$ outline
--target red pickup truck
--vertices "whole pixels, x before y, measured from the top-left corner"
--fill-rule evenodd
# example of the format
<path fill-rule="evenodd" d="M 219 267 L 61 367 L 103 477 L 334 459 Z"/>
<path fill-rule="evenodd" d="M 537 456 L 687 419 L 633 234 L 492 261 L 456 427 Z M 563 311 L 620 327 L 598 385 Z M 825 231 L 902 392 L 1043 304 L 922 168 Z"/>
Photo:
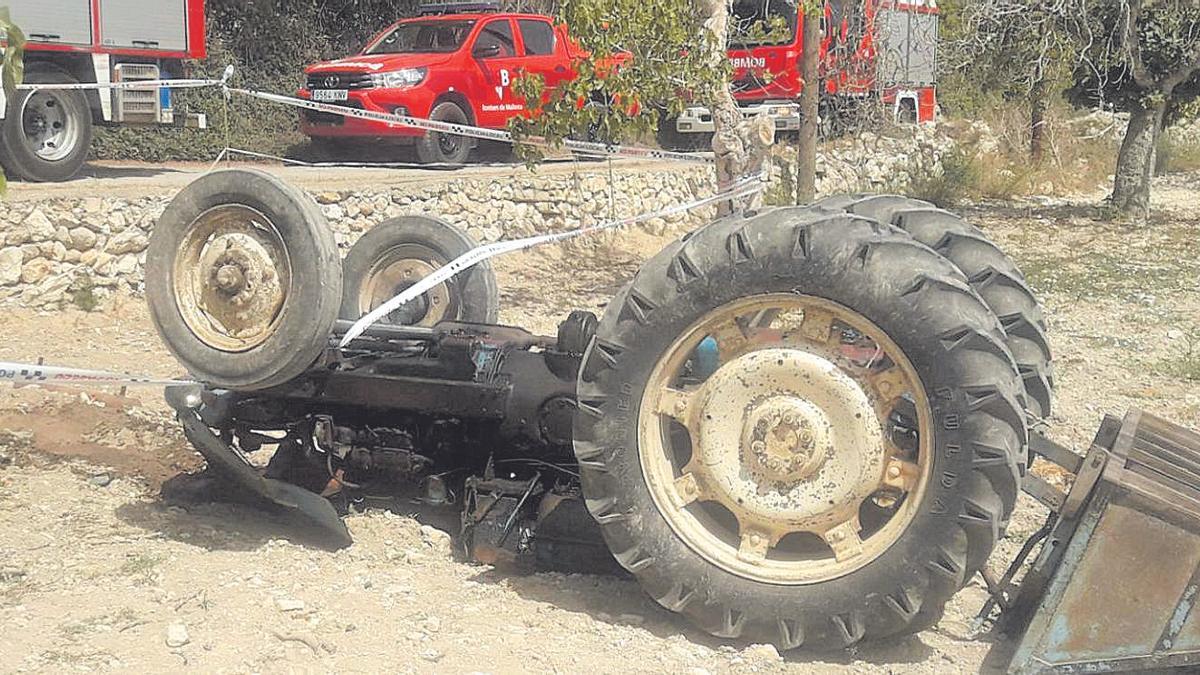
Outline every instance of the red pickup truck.
<path fill-rule="evenodd" d="M 505 128 L 511 118 L 526 111 L 525 102 L 511 88 L 520 73 L 540 73 L 549 88 L 576 76 L 572 63 L 587 55 L 569 39 L 565 28 L 544 15 L 479 11 L 461 11 L 401 20 L 377 35 L 355 56 L 314 64 L 306 68 L 305 86 L 298 94 L 304 98 L 373 111 L 395 113 L 497 129 Z M 301 115 L 301 131 L 316 140 L 352 137 L 385 138 L 415 144 L 419 160 L 428 163 L 462 163 L 475 145 L 472 139 L 384 123 L 306 110 Z"/>

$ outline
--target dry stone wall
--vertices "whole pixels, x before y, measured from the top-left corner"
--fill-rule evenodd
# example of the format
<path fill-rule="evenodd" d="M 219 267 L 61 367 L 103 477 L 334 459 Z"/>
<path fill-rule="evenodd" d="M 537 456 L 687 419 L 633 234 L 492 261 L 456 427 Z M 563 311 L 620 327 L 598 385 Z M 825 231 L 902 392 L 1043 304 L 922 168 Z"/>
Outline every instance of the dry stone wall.
<path fill-rule="evenodd" d="M 463 227 L 480 243 L 569 229 L 664 208 L 711 194 L 714 176 L 708 167 L 681 165 L 677 168 L 650 170 L 620 166 L 610 173 L 607 164 L 584 165 L 572 174 L 519 173 L 515 176 L 437 180 L 415 188 L 411 185 L 389 188 L 384 184 L 351 191 L 310 191 L 329 221 L 341 249 L 348 249 L 361 234 L 386 218 L 408 213 L 435 214 Z M 134 199 L 99 196 L 0 203 L 0 301 L 47 310 L 73 304 L 90 308 L 118 291 L 141 292 L 148 235 L 170 199 L 169 194 Z M 863 135 L 831 148 L 819 158 L 818 185 L 820 194 L 894 189 L 904 181 L 916 155 L 935 163 L 946 144 L 927 132 L 919 132 L 915 138 L 899 140 Z M 680 233 L 713 217 L 709 208 L 640 224 L 655 234 Z M 776 179 L 781 175 L 779 158 L 776 162 Z"/>

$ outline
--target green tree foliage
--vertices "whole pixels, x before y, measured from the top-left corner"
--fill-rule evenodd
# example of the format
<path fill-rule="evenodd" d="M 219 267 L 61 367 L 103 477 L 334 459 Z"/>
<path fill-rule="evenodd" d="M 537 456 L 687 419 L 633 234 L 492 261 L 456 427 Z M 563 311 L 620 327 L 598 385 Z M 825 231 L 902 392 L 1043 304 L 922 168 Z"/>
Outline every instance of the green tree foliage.
<path fill-rule="evenodd" d="M 1041 83 L 1052 82 L 1065 84 L 1075 57 L 1075 44 L 1064 23 L 1063 3 L 1040 0 L 946 0 L 939 4 L 941 19 L 939 29 L 942 75 L 938 96 L 945 107 L 954 114 L 968 117 L 982 113 L 999 101 L 1026 101 Z"/>
<path fill-rule="evenodd" d="M 1190 0 L 1094 0 L 1087 4 L 1087 14 L 1076 18 L 1075 29 L 1078 37 L 1087 41 L 1073 74 L 1074 81 L 1068 93 L 1076 103 L 1093 107 L 1103 107 L 1130 112 L 1162 103 L 1168 104 L 1176 114 L 1200 96 L 1200 3 Z"/>
<path fill-rule="evenodd" d="M 1074 84 L 1068 92 L 1074 100 L 1087 105 L 1109 107 L 1130 113 L 1129 125 L 1118 156 L 1111 203 L 1120 214 L 1143 219 L 1148 213 L 1155 148 L 1164 125 L 1200 97 L 1200 4 L 1193 0 L 1081 0 L 1084 10 L 1068 17 L 1076 38 L 1084 47 L 1074 73 Z"/>
<path fill-rule="evenodd" d="M 570 35 L 588 55 L 576 63 L 577 78 L 548 91 L 540 76 L 519 77 L 515 91 L 529 101 L 542 101 L 537 114 L 513 120 L 512 129 L 519 135 L 536 135 L 554 139 L 571 137 L 613 141 L 653 131 L 661 114 L 676 115 L 692 100 L 703 104 L 714 87 L 727 85 L 729 65 L 722 59 L 722 67 L 714 68 L 708 55 L 712 47 L 692 2 L 685 0 L 650 2 L 643 0 L 572 0 L 559 7 L 554 18 L 570 27 Z"/>

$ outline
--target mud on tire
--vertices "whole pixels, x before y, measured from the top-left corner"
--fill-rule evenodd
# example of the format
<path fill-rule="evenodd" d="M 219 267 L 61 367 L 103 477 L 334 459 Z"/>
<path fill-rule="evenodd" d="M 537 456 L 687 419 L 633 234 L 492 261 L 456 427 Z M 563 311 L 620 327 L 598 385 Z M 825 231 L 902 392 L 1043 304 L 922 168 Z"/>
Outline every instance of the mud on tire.
<path fill-rule="evenodd" d="M 610 304 L 585 355 L 578 382 L 579 407 L 573 432 L 586 501 L 616 558 L 662 606 L 682 613 L 704 630 L 721 637 L 771 642 L 782 648 L 838 649 L 865 640 L 919 630 L 940 616 L 943 605 L 987 559 L 1017 498 L 1018 465 L 1027 444 L 1024 390 L 999 322 L 953 264 L 902 232 L 872 219 L 815 208 L 785 208 L 716 222 L 675 243 L 650 260 Z M 900 536 L 864 564 L 810 583 L 776 583 L 735 573 L 696 551 L 695 541 L 685 540 L 657 504 L 639 448 L 641 415 L 651 373 L 676 340 L 711 312 L 750 295 L 799 294 L 844 308 L 871 322 L 889 338 L 914 368 L 929 406 L 927 481 Z"/>

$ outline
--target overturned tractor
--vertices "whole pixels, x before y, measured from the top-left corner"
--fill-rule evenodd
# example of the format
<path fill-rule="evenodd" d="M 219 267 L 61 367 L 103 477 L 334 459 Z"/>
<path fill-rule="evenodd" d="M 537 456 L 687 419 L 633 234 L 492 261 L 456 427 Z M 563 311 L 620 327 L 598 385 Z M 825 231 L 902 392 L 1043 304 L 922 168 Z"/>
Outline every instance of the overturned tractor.
<path fill-rule="evenodd" d="M 922 202 L 893 196 L 845 197 L 719 219 L 671 244 L 645 263 L 599 318 L 585 311 L 568 315 L 552 338 L 497 324 L 497 285 L 486 262 L 440 284 L 339 349 L 351 322 L 475 246 L 466 235 L 436 217 L 412 216 L 386 221 L 356 243 L 343 265 L 322 214 L 307 196 L 260 171 L 228 170 L 203 176 L 174 198 L 153 234 L 147 262 L 147 290 L 155 324 L 171 351 L 202 385 L 167 392 L 190 439 L 219 477 L 316 525 L 336 547 L 350 542 L 337 510 L 410 485 L 429 501 L 461 507 L 463 553 L 483 562 L 545 565 L 612 560 L 634 575 L 657 602 L 717 636 L 827 649 L 920 630 L 937 621 L 946 602 L 981 568 L 1009 521 L 1030 455 L 1030 423 L 1049 416 L 1054 378 L 1041 310 L 1014 262 L 961 218 Z M 263 449 L 273 452 L 264 472 L 245 459 Z"/>

